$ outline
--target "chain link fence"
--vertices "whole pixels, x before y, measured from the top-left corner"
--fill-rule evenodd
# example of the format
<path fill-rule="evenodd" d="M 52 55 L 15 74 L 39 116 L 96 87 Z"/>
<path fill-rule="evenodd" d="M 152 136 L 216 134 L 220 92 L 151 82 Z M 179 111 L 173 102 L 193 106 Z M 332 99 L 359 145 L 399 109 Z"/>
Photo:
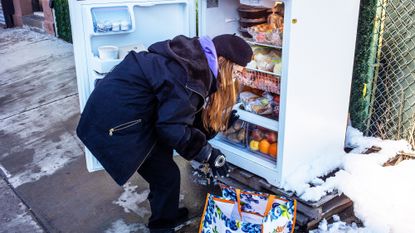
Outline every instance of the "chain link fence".
<path fill-rule="evenodd" d="M 361 130 L 367 135 L 380 137 L 384 139 L 407 139 L 415 148 L 415 18 L 415 0 L 362 0 L 359 22 L 358 36 L 350 110 L 353 125 Z"/>

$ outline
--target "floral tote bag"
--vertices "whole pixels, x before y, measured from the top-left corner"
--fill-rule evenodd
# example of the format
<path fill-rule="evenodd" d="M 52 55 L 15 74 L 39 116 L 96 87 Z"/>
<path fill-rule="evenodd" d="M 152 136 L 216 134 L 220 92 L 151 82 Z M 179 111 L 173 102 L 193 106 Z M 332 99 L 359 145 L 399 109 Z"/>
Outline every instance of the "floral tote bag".
<path fill-rule="evenodd" d="M 204 211 L 201 220 L 199 233 L 263 233 L 290 233 L 294 231 L 296 212 L 296 201 L 263 193 L 248 191 L 242 191 L 225 185 L 221 185 L 222 189 L 222 197 L 215 196 L 210 194 L 207 197 Z"/>

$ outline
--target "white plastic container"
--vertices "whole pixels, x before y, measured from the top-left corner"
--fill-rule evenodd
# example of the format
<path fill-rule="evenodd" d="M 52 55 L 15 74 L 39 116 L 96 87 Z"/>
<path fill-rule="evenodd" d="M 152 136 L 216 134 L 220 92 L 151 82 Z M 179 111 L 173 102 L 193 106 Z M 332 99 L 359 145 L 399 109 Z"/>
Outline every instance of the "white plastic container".
<path fill-rule="evenodd" d="M 130 23 L 127 21 L 123 20 L 122 22 L 121 20 L 121 24 L 120 27 L 121 25 L 121 30 L 124 31 L 128 31 L 130 28 Z"/>
<path fill-rule="evenodd" d="M 112 23 L 112 31 L 115 32 L 120 31 L 120 24 L 122 24 L 118 21 L 116 21 Z"/>
<path fill-rule="evenodd" d="M 118 59 L 119 48 L 116 46 L 106 45 L 108 46 L 102 46 L 98 47 L 99 58 L 102 60 L 114 59 Z"/>

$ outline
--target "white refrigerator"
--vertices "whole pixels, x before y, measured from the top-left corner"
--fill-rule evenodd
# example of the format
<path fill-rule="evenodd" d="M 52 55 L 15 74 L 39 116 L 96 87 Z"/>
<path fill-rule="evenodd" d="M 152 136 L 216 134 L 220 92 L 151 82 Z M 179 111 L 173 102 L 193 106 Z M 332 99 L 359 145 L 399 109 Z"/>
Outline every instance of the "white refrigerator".
<path fill-rule="evenodd" d="M 283 2 L 284 15 L 283 19 L 284 27 L 280 32 L 282 44 L 265 44 L 254 38 L 247 39 L 255 51 L 266 51 L 270 54 L 277 54 L 280 58 L 280 71 L 274 72 L 250 65 L 247 69 L 248 79 L 257 81 L 242 83 L 245 87 L 258 95 L 262 105 L 270 104 L 258 92 L 264 91 L 272 97 L 273 109 L 278 108 L 278 114 L 264 115 L 247 108 L 246 102 L 235 105 L 241 120 L 231 131 L 220 135 L 210 141 L 213 146 L 224 152 L 230 163 L 263 178 L 273 186 L 280 186 L 291 175 L 298 171 L 299 167 L 318 158 L 338 156 L 343 153 L 353 66 L 359 7 L 359 0 L 285 0 L 278 2 Z M 236 34 L 241 36 L 238 9 L 242 3 L 238 0 L 89 0 L 78 1 L 69 1 L 78 88 L 81 111 L 94 87 L 95 80 L 101 78 L 120 62 L 125 51 L 133 49 L 139 51 L 155 42 L 171 38 L 181 34 L 189 37 L 207 35 L 211 37 L 221 34 Z M 98 48 L 105 45 L 117 46 L 121 50 L 119 59 L 102 60 L 98 56 Z M 86 149 L 87 168 L 90 172 L 103 169 L 91 153 Z M 265 7 L 273 7 L 275 0 L 241 0 L 243 3 Z"/>

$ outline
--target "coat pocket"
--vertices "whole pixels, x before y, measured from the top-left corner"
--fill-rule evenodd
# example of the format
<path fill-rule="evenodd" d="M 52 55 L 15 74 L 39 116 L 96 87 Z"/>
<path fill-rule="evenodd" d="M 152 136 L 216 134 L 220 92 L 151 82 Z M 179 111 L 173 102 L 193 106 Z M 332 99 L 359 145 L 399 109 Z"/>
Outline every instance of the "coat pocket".
<path fill-rule="evenodd" d="M 138 119 L 124 123 L 121 124 L 116 126 L 109 129 L 109 136 L 113 136 L 115 134 L 127 133 L 126 130 L 134 126 L 139 126 L 141 124 L 142 120 L 143 119 Z"/>

